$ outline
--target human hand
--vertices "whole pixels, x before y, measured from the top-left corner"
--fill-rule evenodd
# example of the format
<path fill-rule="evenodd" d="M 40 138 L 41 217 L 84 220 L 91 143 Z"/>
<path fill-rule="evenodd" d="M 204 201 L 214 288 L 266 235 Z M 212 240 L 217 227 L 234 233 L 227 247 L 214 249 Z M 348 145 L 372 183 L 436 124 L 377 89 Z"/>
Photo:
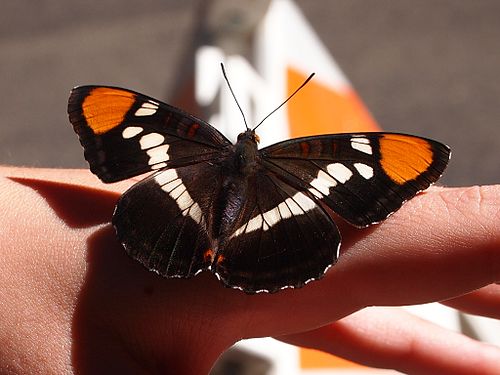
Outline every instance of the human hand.
<path fill-rule="evenodd" d="M 363 308 L 367 306 L 394 306 L 439 301 L 472 313 L 500 318 L 500 286 L 492 284 L 500 280 L 500 186 L 452 189 L 432 188 L 414 198 L 383 223 L 364 229 L 355 229 L 337 219 L 343 238 L 340 258 L 323 279 L 298 290 L 285 290 L 275 294 L 247 295 L 239 291 L 225 288 L 211 274 L 201 274 L 189 280 L 164 279 L 146 270 L 127 256 L 119 244 L 109 223 L 115 202 L 132 181 L 105 186 L 87 171 L 5 168 L 0 169 L 0 298 L 0 373 L 159 373 L 206 374 L 220 353 L 241 338 L 273 336 L 287 342 L 316 348 L 369 365 L 396 369 L 410 373 L 494 374 L 500 370 L 500 350 L 437 327 L 401 311 L 388 308 Z"/>

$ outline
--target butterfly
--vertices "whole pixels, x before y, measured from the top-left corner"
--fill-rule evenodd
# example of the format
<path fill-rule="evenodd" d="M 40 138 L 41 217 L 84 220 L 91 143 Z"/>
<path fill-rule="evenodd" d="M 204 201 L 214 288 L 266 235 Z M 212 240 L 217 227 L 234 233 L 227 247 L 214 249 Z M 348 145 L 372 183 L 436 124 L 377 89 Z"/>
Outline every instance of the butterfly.
<path fill-rule="evenodd" d="M 107 184 L 148 172 L 152 173 L 126 191 L 117 202 L 112 221 L 118 238 L 129 255 L 150 270 L 169 278 L 188 278 L 209 269 L 225 286 L 242 290 L 247 293 L 274 292 L 287 288 L 299 288 L 311 281 L 320 279 L 337 260 L 341 241 L 340 233 L 327 208 L 355 227 L 365 227 L 381 221 L 400 208 L 403 203 L 431 185 L 441 176 L 449 161 L 450 149 L 439 142 L 411 135 L 383 132 L 321 135 L 287 140 L 259 149 L 259 138 L 254 129 L 248 128 L 239 135 L 235 145 L 208 123 L 182 110 L 137 92 L 111 86 L 79 86 L 71 91 L 68 106 L 69 119 L 84 149 L 84 155 L 93 173 Z"/>

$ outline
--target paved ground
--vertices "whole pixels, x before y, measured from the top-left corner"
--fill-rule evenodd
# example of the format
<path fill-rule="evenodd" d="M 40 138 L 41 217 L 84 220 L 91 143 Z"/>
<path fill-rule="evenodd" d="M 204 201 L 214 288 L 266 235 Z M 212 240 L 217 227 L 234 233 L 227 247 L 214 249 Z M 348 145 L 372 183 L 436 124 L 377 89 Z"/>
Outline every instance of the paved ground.
<path fill-rule="evenodd" d="M 453 185 L 500 182 L 500 40 L 500 1 L 477 0 L 466 2 L 455 0 L 392 1 L 388 0 L 368 1 L 361 0 L 302 1 L 298 3 L 384 129 L 422 134 L 441 140 L 452 146 L 455 154 L 443 182 Z M 179 64 L 189 47 L 190 33 L 196 27 L 194 11 L 200 1 L 149 0 L 139 1 L 105 0 L 90 2 L 71 2 L 52 0 L 1 2 L 0 10 L 0 164 L 72 167 L 84 167 L 81 148 L 67 121 L 66 106 L 68 92 L 75 84 L 104 83 L 129 87 L 166 100 L 173 97 L 172 88 Z"/>

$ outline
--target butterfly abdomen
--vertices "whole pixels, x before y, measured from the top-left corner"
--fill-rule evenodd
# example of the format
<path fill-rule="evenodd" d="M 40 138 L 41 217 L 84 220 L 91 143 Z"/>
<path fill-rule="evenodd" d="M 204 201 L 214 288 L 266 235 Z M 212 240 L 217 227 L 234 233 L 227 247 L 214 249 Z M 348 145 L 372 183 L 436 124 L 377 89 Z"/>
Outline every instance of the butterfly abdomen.
<path fill-rule="evenodd" d="M 237 226 L 241 224 L 241 216 L 242 208 L 249 199 L 248 194 L 251 190 L 254 177 L 260 168 L 259 159 L 260 156 L 258 152 L 255 134 L 249 131 L 239 135 L 237 143 L 234 145 L 233 152 L 225 160 L 222 164 L 223 176 L 219 190 L 213 203 L 212 236 L 222 242 L 234 231 Z"/>

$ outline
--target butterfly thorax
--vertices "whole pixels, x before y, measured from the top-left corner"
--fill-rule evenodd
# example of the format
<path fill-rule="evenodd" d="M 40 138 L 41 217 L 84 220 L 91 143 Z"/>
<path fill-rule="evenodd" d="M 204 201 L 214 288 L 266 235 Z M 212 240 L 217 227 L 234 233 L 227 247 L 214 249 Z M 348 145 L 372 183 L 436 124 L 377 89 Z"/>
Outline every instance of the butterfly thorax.
<path fill-rule="evenodd" d="M 239 134 L 235 145 L 234 162 L 234 172 L 239 173 L 243 176 L 250 176 L 257 170 L 258 164 L 258 149 L 257 145 L 260 140 L 253 130 L 248 130 Z"/>

